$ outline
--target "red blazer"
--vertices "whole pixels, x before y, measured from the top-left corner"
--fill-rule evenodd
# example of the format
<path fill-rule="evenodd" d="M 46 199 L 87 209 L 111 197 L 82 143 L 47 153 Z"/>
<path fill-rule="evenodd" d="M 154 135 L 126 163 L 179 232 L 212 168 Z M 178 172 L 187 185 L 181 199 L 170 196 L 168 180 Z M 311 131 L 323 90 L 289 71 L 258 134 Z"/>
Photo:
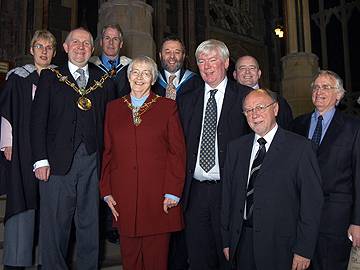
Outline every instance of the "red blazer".
<path fill-rule="evenodd" d="M 103 155 L 102 171 L 100 185 L 101 196 L 112 195 L 117 203 L 115 207 L 119 215 L 118 221 L 115 223 L 118 227 L 121 235 L 128 236 L 142 236 L 176 231 L 183 229 L 183 221 L 180 206 L 175 207 L 170 209 L 167 215 L 163 210 L 164 194 L 171 194 L 181 198 L 185 176 L 185 145 L 183 133 L 178 114 L 176 103 L 172 100 L 159 97 L 141 117 L 142 121 L 139 126 L 134 126 L 132 112 L 122 98 L 113 101 L 108 104 L 105 120 L 104 143 L 105 147 Z M 152 92 L 146 101 L 152 100 L 155 96 Z M 130 96 L 125 97 L 130 102 Z"/>

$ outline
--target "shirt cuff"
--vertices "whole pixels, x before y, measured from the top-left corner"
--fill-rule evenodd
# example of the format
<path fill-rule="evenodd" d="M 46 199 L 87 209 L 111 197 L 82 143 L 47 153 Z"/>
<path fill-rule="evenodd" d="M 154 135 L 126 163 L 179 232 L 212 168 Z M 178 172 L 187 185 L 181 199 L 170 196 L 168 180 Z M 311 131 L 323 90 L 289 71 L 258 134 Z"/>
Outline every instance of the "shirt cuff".
<path fill-rule="evenodd" d="M 164 197 L 167 198 L 171 199 L 175 201 L 176 201 L 177 204 L 180 200 L 180 198 L 174 195 L 170 194 L 165 194 Z"/>
<path fill-rule="evenodd" d="M 0 148 L 3 152 L 5 147 L 11 147 L 12 145 L 12 127 L 11 125 L 6 118 L 2 117 L 1 118 L 1 127 L 0 144 Z"/>
<path fill-rule="evenodd" d="M 106 195 L 108 196 L 104 196 L 103 200 L 107 203 L 108 199 L 109 199 L 110 195 Z"/>
<path fill-rule="evenodd" d="M 42 160 L 38 161 L 33 165 L 33 171 L 34 171 L 39 168 L 42 167 L 47 167 L 45 166 L 49 167 L 50 165 L 47 159 Z"/>

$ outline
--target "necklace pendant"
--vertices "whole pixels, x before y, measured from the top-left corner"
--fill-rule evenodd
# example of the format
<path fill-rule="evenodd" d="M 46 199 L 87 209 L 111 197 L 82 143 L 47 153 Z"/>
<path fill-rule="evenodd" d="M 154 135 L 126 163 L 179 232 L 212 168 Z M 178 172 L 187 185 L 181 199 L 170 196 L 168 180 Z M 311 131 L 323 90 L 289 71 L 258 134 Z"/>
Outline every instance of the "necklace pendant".
<path fill-rule="evenodd" d="M 134 121 L 134 125 L 137 126 L 139 126 L 141 124 L 142 120 L 140 117 L 141 116 L 135 116 L 133 120 Z"/>
<path fill-rule="evenodd" d="M 83 96 L 81 96 L 78 100 L 77 102 L 78 108 L 84 111 L 89 111 L 87 110 L 91 109 L 92 105 L 91 100 Z"/>

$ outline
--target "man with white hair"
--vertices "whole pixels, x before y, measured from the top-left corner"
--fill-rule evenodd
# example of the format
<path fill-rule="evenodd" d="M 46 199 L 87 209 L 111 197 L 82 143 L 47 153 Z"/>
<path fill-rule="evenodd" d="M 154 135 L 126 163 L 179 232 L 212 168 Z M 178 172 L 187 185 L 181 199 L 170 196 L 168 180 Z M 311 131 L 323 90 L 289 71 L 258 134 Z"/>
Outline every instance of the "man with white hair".
<path fill-rule="evenodd" d="M 360 247 L 360 188 L 359 184 L 360 160 L 360 121 L 339 111 L 336 107 L 345 94 L 342 79 L 334 72 L 327 70 L 321 70 L 315 77 L 312 84 L 312 101 L 315 107 L 315 111 L 300 116 L 294 120 L 293 131 L 310 139 L 317 145 L 317 155 L 322 177 L 322 183 L 325 200 L 320 225 L 320 232 L 314 257 L 311 264 L 310 269 L 315 270 L 347 270 L 351 247 Z"/>
<path fill-rule="evenodd" d="M 242 111 L 242 99 L 251 89 L 227 79 L 226 74 L 229 64 L 229 50 L 223 42 L 212 39 L 202 42 L 198 47 L 195 54 L 200 74 L 205 84 L 178 97 L 179 109 L 187 144 L 187 165 L 185 186 L 181 200 L 185 214 L 185 227 L 190 266 L 192 270 L 225 269 L 229 266 L 222 252 L 222 244 L 220 232 L 220 214 L 223 168 L 228 142 L 248 132 L 248 127 Z"/>

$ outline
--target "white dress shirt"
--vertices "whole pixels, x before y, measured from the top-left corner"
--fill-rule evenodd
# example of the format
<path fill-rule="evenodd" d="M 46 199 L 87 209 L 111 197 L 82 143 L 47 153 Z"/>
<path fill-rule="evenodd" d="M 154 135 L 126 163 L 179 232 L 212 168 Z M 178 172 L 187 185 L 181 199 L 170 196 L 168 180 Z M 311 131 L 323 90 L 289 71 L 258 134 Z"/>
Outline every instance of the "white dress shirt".
<path fill-rule="evenodd" d="M 258 151 L 260 147 L 260 145 L 257 140 L 261 137 L 260 135 L 256 134 L 255 134 L 251 153 L 249 166 L 248 171 L 247 185 L 249 184 L 250 174 L 253 162 L 254 162 L 256 154 Z M 277 124 L 263 137 L 266 141 L 265 148 L 267 153 L 271 144 L 275 135 L 277 130 L 278 130 L 278 126 Z M 244 219 L 245 219 L 247 214 L 246 211 L 246 201 L 245 199 L 244 215 Z"/>
<path fill-rule="evenodd" d="M 215 139 L 215 165 L 209 172 L 205 172 L 201 167 L 199 162 L 200 156 L 200 152 L 201 142 L 203 131 L 204 121 L 206 106 L 207 102 L 210 97 L 210 90 L 216 89 L 218 90 L 215 95 L 215 98 L 217 106 L 217 126 L 220 117 L 222 108 L 225 91 L 228 80 L 226 76 L 223 81 L 215 88 L 210 87 L 209 85 L 205 83 L 204 100 L 204 104 L 202 122 L 202 126 L 197 154 L 197 159 L 194 174 L 194 178 L 201 181 L 206 180 L 220 180 L 220 171 L 218 155 L 218 151 L 217 132 Z"/>
<path fill-rule="evenodd" d="M 178 86 L 180 81 L 179 82 L 180 76 L 180 69 L 174 73 L 171 73 L 165 70 L 164 70 L 165 72 L 166 82 L 169 82 L 169 77 L 172 75 L 176 75 L 176 78 L 174 78 L 173 83 L 176 88 Z"/>

